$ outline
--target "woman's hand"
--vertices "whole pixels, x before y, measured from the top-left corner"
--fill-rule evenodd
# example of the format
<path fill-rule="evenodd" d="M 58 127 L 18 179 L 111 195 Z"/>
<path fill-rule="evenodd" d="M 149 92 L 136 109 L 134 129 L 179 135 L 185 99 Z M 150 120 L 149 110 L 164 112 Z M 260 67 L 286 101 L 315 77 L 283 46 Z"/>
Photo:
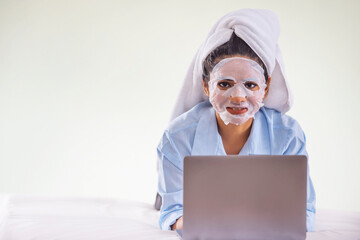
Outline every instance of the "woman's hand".
<path fill-rule="evenodd" d="M 183 217 L 181 217 L 178 219 L 177 220 L 171 227 L 171 230 L 174 231 L 176 229 L 183 229 Z"/>

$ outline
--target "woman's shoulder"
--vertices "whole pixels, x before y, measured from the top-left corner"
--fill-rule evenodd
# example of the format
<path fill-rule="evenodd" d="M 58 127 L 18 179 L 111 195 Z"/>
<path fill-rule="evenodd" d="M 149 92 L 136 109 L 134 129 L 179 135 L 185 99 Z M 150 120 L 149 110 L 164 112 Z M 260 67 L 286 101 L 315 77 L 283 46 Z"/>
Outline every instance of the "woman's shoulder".
<path fill-rule="evenodd" d="M 284 136 L 285 133 L 288 137 L 295 136 L 296 136 L 304 140 L 304 134 L 302 129 L 300 125 L 297 120 L 296 120 L 292 117 L 286 114 L 282 114 L 282 113 L 276 110 L 269 108 L 265 107 L 261 107 L 261 111 L 267 122 L 269 128 L 273 131 L 275 135 L 280 136 Z"/>
<path fill-rule="evenodd" d="M 273 109 L 262 107 L 261 111 L 263 118 L 261 119 L 266 119 L 267 129 L 271 143 L 272 154 L 286 154 L 293 155 L 302 154 L 307 155 L 305 147 L 306 143 L 306 138 L 304 133 L 298 122 L 290 116 L 282 113 Z"/>
<path fill-rule="evenodd" d="M 186 129 L 190 129 L 196 127 L 199 122 L 201 117 L 204 112 L 209 111 L 212 107 L 209 101 L 205 101 L 199 103 L 192 108 L 186 112 L 180 115 L 171 121 L 166 131 L 170 133 L 170 134 L 174 134 L 177 132 L 181 131 L 185 131 Z"/>
<path fill-rule="evenodd" d="M 190 154 L 196 133 L 196 129 L 203 114 L 207 112 L 212 108 L 211 104 L 207 101 L 198 104 L 186 112 L 177 117 L 171 121 L 169 125 L 165 130 L 163 134 L 162 138 L 158 146 L 158 148 L 165 152 L 168 151 L 172 151 L 176 150 L 178 153 L 185 154 Z"/>

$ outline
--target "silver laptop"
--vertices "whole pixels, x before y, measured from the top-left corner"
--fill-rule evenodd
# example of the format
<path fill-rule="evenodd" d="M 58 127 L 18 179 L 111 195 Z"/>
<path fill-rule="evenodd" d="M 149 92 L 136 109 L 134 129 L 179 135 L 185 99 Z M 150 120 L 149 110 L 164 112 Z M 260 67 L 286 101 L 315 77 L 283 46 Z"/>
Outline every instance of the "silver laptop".
<path fill-rule="evenodd" d="M 231 239 L 262 240 L 266 239 L 287 240 L 304 240 L 306 236 L 306 197 L 307 175 L 307 157 L 298 155 L 294 156 L 284 155 L 280 156 L 270 155 L 233 156 L 189 156 L 184 158 L 184 187 L 183 214 L 184 218 L 183 231 L 179 232 L 184 240 L 201 239 Z"/>

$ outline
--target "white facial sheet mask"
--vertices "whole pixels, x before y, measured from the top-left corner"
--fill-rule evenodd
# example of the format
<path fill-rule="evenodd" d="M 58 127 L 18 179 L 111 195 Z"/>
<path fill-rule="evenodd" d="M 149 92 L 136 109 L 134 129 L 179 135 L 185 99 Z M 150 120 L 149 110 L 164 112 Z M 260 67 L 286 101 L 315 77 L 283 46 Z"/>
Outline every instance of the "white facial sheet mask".
<path fill-rule="evenodd" d="M 255 113 L 263 106 L 263 98 L 265 94 L 265 90 L 266 86 L 263 68 L 256 62 L 250 59 L 239 57 L 231 57 L 223 59 L 215 65 L 210 75 L 209 86 L 209 100 L 214 108 L 226 125 L 230 123 L 236 125 L 240 125 L 244 123 L 249 119 L 254 117 Z M 233 86 L 221 89 L 218 84 L 224 82 L 224 80 L 233 80 Z M 232 114 L 226 109 L 229 108 L 237 110 L 245 108 L 248 110 L 245 113 L 239 114 Z M 256 84 L 259 88 L 256 90 L 252 90 L 244 85 L 253 83 Z M 238 101 L 240 97 L 244 101 Z M 233 99 L 237 97 L 237 101 Z"/>

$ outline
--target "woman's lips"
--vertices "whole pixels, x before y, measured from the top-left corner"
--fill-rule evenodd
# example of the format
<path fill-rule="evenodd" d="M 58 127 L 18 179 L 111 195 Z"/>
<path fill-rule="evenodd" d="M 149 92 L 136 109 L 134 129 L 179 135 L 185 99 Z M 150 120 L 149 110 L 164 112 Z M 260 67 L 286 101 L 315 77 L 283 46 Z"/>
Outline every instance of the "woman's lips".
<path fill-rule="evenodd" d="M 247 112 L 248 110 L 248 108 L 234 107 L 226 107 L 226 109 L 230 114 L 237 115 L 243 114 Z"/>

